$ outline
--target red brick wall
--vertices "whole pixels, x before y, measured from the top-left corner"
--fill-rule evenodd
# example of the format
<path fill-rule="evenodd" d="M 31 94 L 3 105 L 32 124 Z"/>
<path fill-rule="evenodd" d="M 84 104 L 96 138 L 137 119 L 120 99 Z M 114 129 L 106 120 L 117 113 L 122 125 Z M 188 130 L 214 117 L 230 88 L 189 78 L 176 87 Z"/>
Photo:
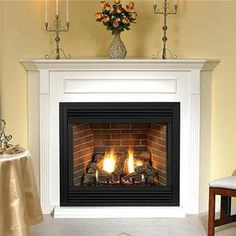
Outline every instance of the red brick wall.
<path fill-rule="evenodd" d="M 94 153 L 94 134 L 91 128 L 90 124 L 85 123 L 83 124 L 79 124 L 73 125 L 73 163 L 74 185 L 77 185 L 77 183 L 80 178 L 83 174 L 84 170 L 91 161 L 93 153 Z"/>
<path fill-rule="evenodd" d="M 157 169 L 159 171 L 160 183 L 165 186 L 167 183 L 167 163 L 166 159 L 167 147 L 166 135 L 167 129 L 165 124 L 156 123 L 152 123 L 149 131 L 147 137 L 148 148 L 150 151 L 152 155 L 152 163 L 153 167 Z"/>
<path fill-rule="evenodd" d="M 146 147 L 147 145 L 147 135 L 150 125 L 150 124 L 141 123 L 143 124 L 136 123 L 138 124 L 132 123 L 116 123 L 112 124 L 106 123 L 108 124 L 93 124 L 92 127 L 93 130 L 95 135 L 94 137 L 95 143 L 95 148 L 103 147 L 106 148 L 117 148 L 140 147 Z"/>

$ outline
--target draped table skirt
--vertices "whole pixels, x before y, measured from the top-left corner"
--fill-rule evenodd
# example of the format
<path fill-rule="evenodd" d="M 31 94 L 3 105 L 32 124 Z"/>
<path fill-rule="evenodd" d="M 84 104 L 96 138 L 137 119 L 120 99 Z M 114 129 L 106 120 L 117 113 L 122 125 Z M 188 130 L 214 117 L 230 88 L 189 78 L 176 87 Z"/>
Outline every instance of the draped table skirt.
<path fill-rule="evenodd" d="M 0 236 L 25 236 L 29 235 L 29 225 L 36 224 L 42 221 L 43 218 L 36 186 L 34 176 L 31 160 L 30 153 L 26 151 L 20 154 L 10 155 L 0 155 Z"/>

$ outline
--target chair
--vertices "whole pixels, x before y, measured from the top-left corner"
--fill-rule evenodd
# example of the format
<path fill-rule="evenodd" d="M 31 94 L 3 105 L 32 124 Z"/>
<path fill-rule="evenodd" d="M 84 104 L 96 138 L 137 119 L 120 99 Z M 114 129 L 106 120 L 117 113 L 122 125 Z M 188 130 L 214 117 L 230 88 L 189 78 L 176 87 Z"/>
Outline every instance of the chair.
<path fill-rule="evenodd" d="M 209 201 L 208 222 L 208 236 L 214 236 L 215 234 L 215 227 L 216 227 L 230 223 L 235 222 L 236 220 L 236 213 L 235 215 L 231 215 L 231 197 L 236 197 L 236 176 L 229 176 L 231 177 L 226 177 L 212 181 L 209 185 Z M 215 196 L 220 194 L 221 198 L 220 213 L 220 217 L 219 219 L 215 219 Z"/>

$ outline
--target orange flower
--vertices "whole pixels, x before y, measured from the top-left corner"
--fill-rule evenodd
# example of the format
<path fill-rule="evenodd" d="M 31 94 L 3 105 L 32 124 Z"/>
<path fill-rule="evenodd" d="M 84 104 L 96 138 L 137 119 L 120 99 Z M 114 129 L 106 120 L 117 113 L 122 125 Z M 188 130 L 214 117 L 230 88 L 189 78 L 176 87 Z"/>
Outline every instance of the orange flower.
<path fill-rule="evenodd" d="M 133 2 L 129 2 L 126 6 L 127 10 L 133 10 L 134 8 L 134 3 Z"/>
<path fill-rule="evenodd" d="M 123 24 L 128 24 L 129 22 L 128 18 L 123 18 L 122 21 Z"/>
<path fill-rule="evenodd" d="M 101 22 L 106 26 L 107 30 L 113 31 L 111 32 L 113 33 L 120 32 L 125 30 L 129 30 L 132 23 L 135 23 L 137 15 L 137 14 L 134 9 L 135 5 L 133 0 L 129 0 L 123 7 L 123 5 L 121 0 L 109 0 L 111 1 L 105 0 L 100 0 L 100 2 L 101 10 L 96 12 L 95 14 L 96 20 L 97 22 Z"/>
<path fill-rule="evenodd" d="M 106 3 L 107 5 L 106 1 L 101 1 L 101 3 L 100 4 L 102 9 L 105 9 L 106 7 Z"/>
<path fill-rule="evenodd" d="M 122 8 L 119 6 L 117 6 L 116 9 L 115 9 L 118 14 L 122 13 Z"/>
<path fill-rule="evenodd" d="M 107 15 L 103 15 L 102 21 L 105 23 L 107 23 L 110 19 L 111 18 Z"/>
<path fill-rule="evenodd" d="M 104 15 L 100 12 L 96 12 L 95 14 L 96 20 L 101 20 L 103 16 Z"/>
<path fill-rule="evenodd" d="M 105 10 L 110 11 L 111 9 L 111 7 L 109 3 L 107 3 L 105 7 Z"/>
<path fill-rule="evenodd" d="M 116 29 L 119 25 L 119 23 L 116 19 L 113 23 L 113 25 Z"/>
<path fill-rule="evenodd" d="M 131 17 L 134 21 L 138 15 L 136 12 L 133 12 L 131 15 Z"/>
<path fill-rule="evenodd" d="M 115 2 L 113 3 L 120 4 L 120 0 L 112 0 Z"/>

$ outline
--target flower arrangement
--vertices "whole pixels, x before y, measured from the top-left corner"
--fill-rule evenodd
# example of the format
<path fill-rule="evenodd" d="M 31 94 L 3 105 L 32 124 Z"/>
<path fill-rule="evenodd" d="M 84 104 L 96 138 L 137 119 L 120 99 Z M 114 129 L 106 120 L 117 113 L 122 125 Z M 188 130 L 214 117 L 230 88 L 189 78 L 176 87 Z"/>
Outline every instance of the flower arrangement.
<path fill-rule="evenodd" d="M 113 0 L 112 8 L 109 3 L 105 1 L 101 1 L 101 6 L 102 10 L 101 12 L 97 12 L 95 13 L 96 21 L 101 22 L 102 22 L 104 26 L 106 26 L 107 30 L 108 30 L 112 31 L 112 35 L 113 34 L 119 33 L 125 30 L 130 30 L 131 23 L 135 23 L 136 18 L 137 14 L 134 10 L 134 4 L 133 2 L 129 2 L 124 9 L 122 6 L 121 1 L 122 0 Z"/>

